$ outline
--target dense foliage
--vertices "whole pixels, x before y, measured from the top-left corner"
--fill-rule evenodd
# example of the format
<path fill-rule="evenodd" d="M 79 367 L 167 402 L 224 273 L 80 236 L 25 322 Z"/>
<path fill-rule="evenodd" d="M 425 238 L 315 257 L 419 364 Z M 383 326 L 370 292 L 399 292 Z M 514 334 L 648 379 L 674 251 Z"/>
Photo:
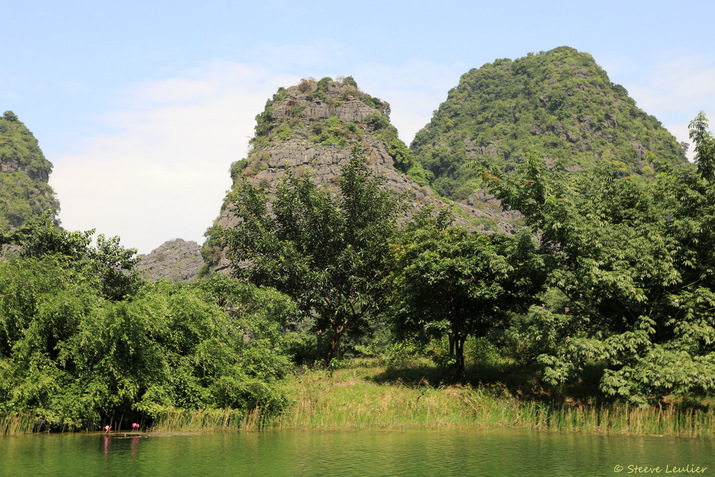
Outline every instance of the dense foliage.
<path fill-rule="evenodd" d="M 0 263 L 0 414 L 31 412 L 49 428 L 92 428 L 108 422 L 150 421 L 167 409 L 230 408 L 249 411 L 258 408 L 269 414 L 280 411 L 287 401 L 270 383 L 286 372 L 289 362 L 275 330 L 292 310 L 290 300 L 273 292 L 260 292 L 247 285 L 233 286 L 216 277 L 194 285 L 144 284 L 133 273 L 135 251 L 122 249 L 117 240 L 99 237 L 97 247 L 90 245 L 91 232 L 65 232 L 50 224 L 31 223 L 3 238 L 22 246 L 20 253 Z"/>
<path fill-rule="evenodd" d="M 53 166 L 44 156 L 38 145 L 37 140 L 12 111 L 6 111 L 0 119 L 0 232 L 19 226 L 32 218 L 36 218 L 48 211 L 54 218 L 59 210 L 59 205 L 48 182 L 49 175 Z"/>
<path fill-rule="evenodd" d="M 314 316 L 316 331 L 326 335 L 325 360 L 327 364 L 337 355 L 343 335 L 359 333 L 369 324 L 369 320 L 384 308 L 387 292 L 384 280 L 389 271 L 385 266 L 390 250 L 389 245 L 396 228 L 398 202 L 391 192 L 382 189 L 382 179 L 374 175 L 363 157 L 355 149 L 351 161 L 344 166 L 339 182 L 339 193 L 336 197 L 328 190 L 318 188 L 309 175 L 297 177 L 289 173 L 278 187 L 275 199 L 269 204 L 265 192 L 243 180 L 228 198 L 239 222 L 235 228 L 226 230 L 225 238 L 236 275 L 261 285 L 274 287 L 292 297 L 306 317 Z"/>
<path fill-rule="evenodd" d="M 354 147 L 367 140 L 373 135 L 383 143 L 394 162 L 395 168 L 411 177 L 422 185 L 427 185 L 431 176 L 414 157 L 412 151 L 399 139 L 397 130 L 390 122 L 390 104 L 361 91 L 352 77 L 334 80 L 326 76 L 319 81 L 303 79 L 299 85 L 288 88 L 280 88 L 273 98 L 267 101 L 264 111 L 256 117 L 255 136 L 251 143 L 254 151 L 268 146 L 277 141 L 300 140 L 314 144 L 342 149 Z M 362 112 L 353 120 L 341 118 L 339 112 L 341 105 L 358 102 L 371 113 L 366 116 Z M 250 166 L 248 161 L 239 161 L 232 166 L 232 175 L 235 179 L 240 171 Z M 354 104 L 351 109 L 357 108 Z"/>
<path fill-rule="evenodd" d="M 529 155 L 542 157 L 561 168 L 573 170 L 592 167 L 597 161 L 607 163 L 623 173 L 652 174 L 644 162 L 647 150 L 666 161 L 676 163 L 685 161 L 684 152 L 673 136 L 663 128 L 658 120 L 639 109 L 623 87 L 613 83 L 589 55 L 564 46 L 550 51 L 530 55 L 516 60 L 502 59 L 470 71 L 463 75 L 458 86 L 450 91 L 447 99 L 435 113 L 430 123 L 416 135 L 411 147 L 418 161 L 435 176 L 432 185 L 439 194 L 461 201 L 483 186 L 480 174 L 484 168 L 499 168 L 506 172 L 513 169 Z"/>
<path fill-rule="evenodd" d="M 570 174 L 548 169 L 542 161 L 532 156 L 518 173 L 490 178 L 496 193 L 505 203 L 521 211 L 529 224 L 540 238 L 542 250 L 552 258 L 548 283 L 552 291 L 551 298 L 540 307 L 534 307 L 520 330 L 521 353 L 536 355 L 544 371 L 544 381 L 555 385 L 583 378 L 587 366 L 601 369 L 600 387 L 604 393 L 640 403 L 672 393 L 710 392 L 715 388 L 715 241 L 715 189 L 711 172 L 715 159 L 706 122 L 701 114 L 691 125 L 691 135 L 697 143 L 697 169 L 676 166 L 654 158 L 656 177 L 650 180 L 623 175 L 611 164 L 602 164 L 586 173 Z"/>
<path fill-rule="evenodd" d="M 464 345 L 468 337 L 485 338 L 492 331 L 508 327 L 512 313 L 525 311 L 534 301 L 544 282 L 544 264 L 536 252 L 532 239 L 527 233 L 514 237 L 471 233 L 464 228 L 447 227 L 442 214 L 436 218 L 429 215 L 430 210 L 426 210 L 402 232 L 402 242 L 395 247 L 394 282 L 394 324 L 398 335 L 403 339 L 412 336 L 437 339 L 447 336 L 449 345 L 447 364 L 459 377 L 465 368 Z"/>

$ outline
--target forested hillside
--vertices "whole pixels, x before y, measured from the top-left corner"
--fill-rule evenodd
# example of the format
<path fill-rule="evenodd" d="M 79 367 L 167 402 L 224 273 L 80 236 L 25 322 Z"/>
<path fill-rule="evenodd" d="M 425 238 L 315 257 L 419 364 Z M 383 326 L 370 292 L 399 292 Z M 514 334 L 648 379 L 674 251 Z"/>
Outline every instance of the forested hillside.
<path fill-rule="evenodd" d="M 52 165 L 44 156 L 34 136 L 12 111 L 6 111 L 0 119 L 0 232 L 15 228 L 32 218 L 37 218 L 47 211 L 53 219 L 59 211 L 59 204 L 52 189 L 48 184 L 49 176 L 52 170 Z"/>
<path fill-rule="evenodd" d="M 428 125 L 417 134 L 411 146 L 416 159 L 432 174 L 431 185 L 440 194 L 456 200 L 465 200 L 476 190 L 483 187 L 481 175 L 484 170 L 499 169 L 507 173 L 531 155 L 545 159 L 550 167 L 574 171 L 591 168 L 597 162 L 610 163 L 623 174 L 653 175 L 653 170 L 646 160 L 647 151 L 673 164 L 686 161 L 683 148 L 658 120 L 640 109 L 622 86 L 612 83 L 607 74 L 590 55 L 567 47 L 561 47 L 550 51 L 532 54 L 516 60 L 500 59 L 467 72 L 441 105 Z"/>

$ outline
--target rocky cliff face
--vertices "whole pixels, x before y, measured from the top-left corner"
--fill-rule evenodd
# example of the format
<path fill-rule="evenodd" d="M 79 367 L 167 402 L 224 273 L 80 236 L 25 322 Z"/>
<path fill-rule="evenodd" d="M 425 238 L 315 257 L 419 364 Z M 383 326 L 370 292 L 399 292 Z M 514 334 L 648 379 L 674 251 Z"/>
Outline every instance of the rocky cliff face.
<path fill-rule="evenodd" d="M 59 204 L 52 189 L 47 182 L 53 166 L 44 156 L 39 147 L 37 140 L 12 111 L 6 111 L 0 119 L 0 232 L 20 226 L 29 219 L 40 216 L 47 211 L 54 220 L 59 210 Z"/>
<path fill-rule="evenodd" d="M 172 282 L 182 282 L 191 281 L 195 279 L 203 265 L 203 261 L 200 251 L 200 246 L 196 242 L 179 239 L 175 239 L 166 242 L 149 254 L 138 256 L 142 260 L 137 264 L 136 268 L 146 280 L 155 281 L 162 279 Z"/>
<path fill-rule="evenodd" d="M 389 104 L 360 91 L 352 78 L 334 81 L 328 77 L 318 81 L 304 80 L 299 84 L 286 89 L 282 88 L 267 103 L 265 111 L 257 116 L 256 135 L 252 141 L 252 149 L 247 158 L 232 164 L 231 173 L 234 183 L 241 179 L 246 179 L 272 192 L 289 168 L 299 174 L 308 169 L 319 184 L 329 188 L 335 187 L 342 165 L 349 161 L 354 147 L 364 154 L 377 172 L 385 177 L 386 187 L 406 197 L 412 213 L 431 203 L 437 208 L 450 207 L 456 211 L 456 223 L 486 230 L 498 227 L 508 230 L 510 226 L 506 223 L 495 220 L 501 210 L 488 207 L 477 208 L 468 204 L 448 203 L 437 197 L 424 180 L 424 171 L 414 160 L 409 150 L 397 137 L 397 132 L 389 121 Z M 210 231 L 202 252 L 206 261 L 212 270 L 225 270 L 230 266 L 223 253 L 219 228 L 236 226 L 236 218 L 225 205 Z"/>

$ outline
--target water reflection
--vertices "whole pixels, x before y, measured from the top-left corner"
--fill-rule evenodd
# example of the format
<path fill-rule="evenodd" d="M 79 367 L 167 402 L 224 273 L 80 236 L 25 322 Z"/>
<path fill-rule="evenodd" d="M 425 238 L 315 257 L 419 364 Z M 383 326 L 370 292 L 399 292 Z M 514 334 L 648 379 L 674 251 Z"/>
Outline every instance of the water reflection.
<path fill-rule="evenodd" d="M 492 432 L 444 430 L 404 430 L 397 431 L 308 432 L 292 431 L 249 433 L 183 434 L 166 435 L 78 434 L 29 436 L 0 439 L 0 475 L 67 476 L 97 475 L 172 476 L 178 475 L 317 476 L 499 476 L 506 475 L 593 476 L 614 475 L 619 468 L 623 474 L 636 473 L 638 466 L 673 470 L 676 465 L 685 469 L 708 468 L 702 475 L 715 475 L 715 439 L 602 436 L 587 436 L 576 434 L 558 434 L 507 430 Z"/>

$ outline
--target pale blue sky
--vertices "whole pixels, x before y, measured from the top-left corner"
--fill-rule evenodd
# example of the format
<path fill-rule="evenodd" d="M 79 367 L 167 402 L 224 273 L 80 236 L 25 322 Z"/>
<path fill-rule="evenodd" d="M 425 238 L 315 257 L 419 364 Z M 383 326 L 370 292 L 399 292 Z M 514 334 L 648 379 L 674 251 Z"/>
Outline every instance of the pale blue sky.
<path fill-rule="evenodd" d="M 229 182 L 229 163 L 245 157 L 255 117 L 279 86 L 289 86 L 306 77 L 353 76 L 362 90 L 391 103 L 393 123 L 408 144 L 466 71 L 499 58 L 515 58 L 565 45 L 591 54 L 615 82 L 624 86 L 642 109 L 658 118 L 680 140 L 687 140 L 687 124 L 700 110 L 715 116 L 715 43 L 712 26 L 715 10 L 713 2 L 601 1 L 597 2 L 365 1 L 356 2 L 282 1 L 228 2 L 216 1 L 31 1 L 0 4 L 0 111 L 13 110 L 36 136 L 46 156 L 55 165 L 51 180 L 61 204 L 62 225 L 71 230 L 96 228 L 99 233 L 122 236 L 122 243 L 145 254 L 171 237 L 203 242 L 203 233 L 217 215 Z"/>

